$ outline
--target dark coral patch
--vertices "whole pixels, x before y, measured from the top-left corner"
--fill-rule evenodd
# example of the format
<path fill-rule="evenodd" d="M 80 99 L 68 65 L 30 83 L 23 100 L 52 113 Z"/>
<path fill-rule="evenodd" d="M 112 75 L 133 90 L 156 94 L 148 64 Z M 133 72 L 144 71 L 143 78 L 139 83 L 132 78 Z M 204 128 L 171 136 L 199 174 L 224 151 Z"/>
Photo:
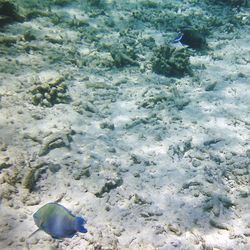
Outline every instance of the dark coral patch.
<path fill-rule="evenodd" d="M 188 51 L 185 47 L 181 48 L 178 48 L 172 47 L 168 45 L 163 45 L 156 48 L 156 49 L 153 56 L 151 60 L 152 64 L 152 69 L 155 73 L 167 76 L 171 76 L 178 77 L 185 75 L 187 73 L 191 73 L 189 57 L 190 57 L 190 53 Z"/>

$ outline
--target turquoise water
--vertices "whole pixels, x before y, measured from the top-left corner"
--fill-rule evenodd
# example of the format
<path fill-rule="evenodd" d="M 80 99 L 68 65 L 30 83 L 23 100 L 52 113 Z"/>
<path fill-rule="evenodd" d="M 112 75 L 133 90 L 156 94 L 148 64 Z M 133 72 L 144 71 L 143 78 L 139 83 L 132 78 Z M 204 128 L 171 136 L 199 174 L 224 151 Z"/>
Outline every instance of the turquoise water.
<path fill-rule="evenodd" d="M 250 19 L 248 2 L 239 0 L 219 1 L 138 1 L 87 0 L 83 1 L 7 1 L 0 1 L 0 215 L 0 249 L 7 249 L 222 249 L 250 249 L 249 230 L 250 225 L 249 206 L 249 159 L 250 155 L 249 138 L 249 60 L 249 29 Z M 50 202 L 59 202 L 76 216 L 84 216 L 88 233 L 77 233 L 72 237 L 58 240 L 41 231 L 28 238 L 38 228 L 32 216 L 38 209 Z"/>

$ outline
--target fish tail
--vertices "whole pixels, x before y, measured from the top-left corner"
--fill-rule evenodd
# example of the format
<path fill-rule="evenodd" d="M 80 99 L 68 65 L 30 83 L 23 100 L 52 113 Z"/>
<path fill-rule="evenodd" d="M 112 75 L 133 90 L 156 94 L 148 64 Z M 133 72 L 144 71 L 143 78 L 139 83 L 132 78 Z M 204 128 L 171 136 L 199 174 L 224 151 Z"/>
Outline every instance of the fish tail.
<path fill-rule="evenodd" d="M 75 226 L 76 228 L 75 229 L 79 232 L 85 233 L 88 231 L 86 230 L 88 229 L 84 228 L 84 224 L 87 222 L 81 217 L 76 217 Z"/>

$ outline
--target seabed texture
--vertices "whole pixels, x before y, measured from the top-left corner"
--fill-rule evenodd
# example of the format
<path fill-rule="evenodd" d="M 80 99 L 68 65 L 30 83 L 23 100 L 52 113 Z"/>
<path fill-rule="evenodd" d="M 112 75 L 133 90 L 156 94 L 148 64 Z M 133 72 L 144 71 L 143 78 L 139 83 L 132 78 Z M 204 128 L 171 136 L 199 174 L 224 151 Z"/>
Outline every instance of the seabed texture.
<path fill-rule="evenodd" d="M 36 1 L 20 0 L 14 1 L 0 0 L 0 246 L 0 250 L 37 249 L 88 250 L 129 249 L 154 250 L 246 250 L 250 249 L 250 79 L 250 10 L 248 1 L 145 0 L 67 1 L 52 0 Z M 88 233 L 84 234 L 79 233 L 68 239 L 56 240 L 42 231 L 27 239 L 37 228 L 31 215 L 43 205 L 57 200 L 74 214 L 86 217 Z M 206 43 L 202 48 L 196 48 L 173 42 L 184 27 L 195 30 Z"/>

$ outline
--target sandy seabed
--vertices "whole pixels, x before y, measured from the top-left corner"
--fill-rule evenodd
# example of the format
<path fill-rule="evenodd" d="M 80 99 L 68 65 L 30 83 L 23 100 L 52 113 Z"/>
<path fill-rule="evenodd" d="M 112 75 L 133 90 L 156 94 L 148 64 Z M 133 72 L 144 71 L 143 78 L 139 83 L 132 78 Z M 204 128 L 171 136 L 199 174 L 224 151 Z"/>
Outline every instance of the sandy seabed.
<path fill-rule="evenodd" d="M 232 10 L 237 20 L 243 20 L 246 24 L 220 26 L 213 29 L 207 39 L 208 47 L 205 52 L 193 51 L 190 60 L 193 74 L 177 78 L 157 75 L 150 68 L 151 48 L 142 46 L 142 41 L 147 41 L 148 37 L 154 37 L 156 45 L 161 45 L 175 37 L 175 32 L 155 27 L 145 16 L 141 17 L 140 1 L 117 2 L 103 12 L 98 8 L 85 10 L 81 5 L 51 6 L 51 15 L 42 15 L 20 23 L 13 23 L 1 29 L 0 86 L 0 249 L 26 249 L 28 244 L 30 249 L 138 249 L 149 250 L 196 249 L 245 250 L 250 249 L 250 201 L 249 197 L 250 135 L 250 54 L 249 9 Z M 76 214 L 86 217 L 88 233 L 75 235 L 72 239 L 55 240 L 41 231 L 28 240 L 28 236 L 37 229 L 31 215 L 43 205 L 56 200 Z M 138 65 L 128 65 L 117 68 L 107 48 L 118 45 L 122 40 L 136 49 Z M 201 5 L 186 1 L 175 1 L 168 12 L 188 16 L 194 13 L 203 18 L 212 18 Z M 52 104 L 33 96 L 40 91 L 40 86 L 53 86 L 58 93 L 58 100 Z M 136 20 L 130 18 L 133 11 L 136 16 Z M 161 7 L 153 7 L 152 13 Z"/>

